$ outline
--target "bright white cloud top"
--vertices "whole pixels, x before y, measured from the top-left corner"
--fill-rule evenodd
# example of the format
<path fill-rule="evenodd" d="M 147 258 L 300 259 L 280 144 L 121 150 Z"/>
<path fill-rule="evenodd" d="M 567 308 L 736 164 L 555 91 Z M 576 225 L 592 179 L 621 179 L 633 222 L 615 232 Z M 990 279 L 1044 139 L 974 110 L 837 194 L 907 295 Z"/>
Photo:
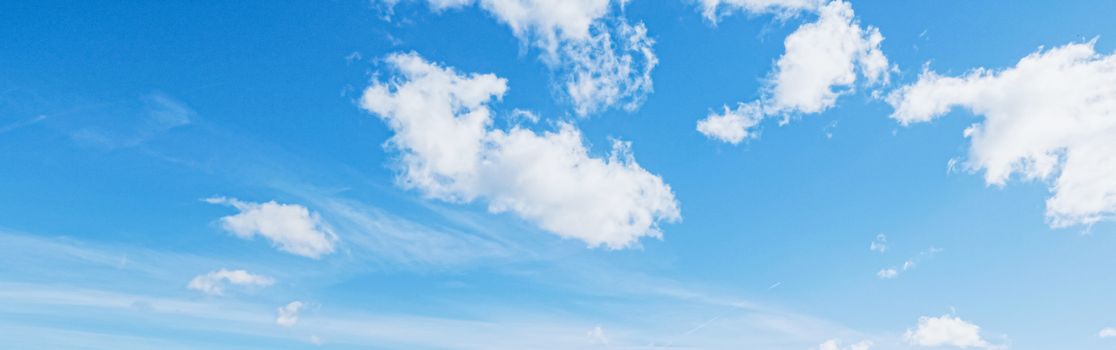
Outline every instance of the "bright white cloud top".
<path fill-rule="evenodd" d="M 852 92 L 860 76 L 869 85 L 886 82 L 889 62 L 880 49 L 883 37 L 875 27 L 861 27 L 850 4 L 844 1 L 834 0 L 817 8 L 818 19 L 814 22 L 803 24 L 784 40 L 785 52 L 778 60 L 769 80 L 767 89 L 759 100 L 740 104 L 734 109 L 725 107 L 723 113 L 714 113 L 698 123 L 698 130 L 707 136 L 728 143 L 737 144 L 755 134 L 751 129 L 766 117 L 782 115 L 784 124 L 792 115 L 818 113 L 833 107 L 840 96 Z M 807 10 L 813 7 L 789 7 L 787 11 Z M 763 6 L 780 6 L 778 2 L 766 3 Z M 799 5 L 797 1 L 789 5 Z"/>
<path fill-rule="evenodd" d="M 244 270 L 233 270 L 222 269 L 197 276 L 190 280 L 187 286 L 189 289 L 196 290 L 209 295 L 223 295 L 227 285 L 248 286 L 259 286 L 264 287 L 272 285 L 275 281 L 271 277 L 260 275 L 250 273 Z"/>
<path fill-rule="evenodd" d="M 642 23 L 630 24 L 622 15 L 610 15 L 614 8 L 622 9 L 624 1 L 604 0 L 427 0 L 428 5 L 435 10 L 461 7 L 476 4 L 508 26 L 517 38 L 543 51 L 542 60 L 553 69 L 561 73 L 559 80 L 577 115 L 585 116 L 616 107 L 635 112 L 652 91 L 651 71 L 659 62 L 652 48 L 654 41 L 648 37 L 646 28 Z M 390 7 L 400 0 L 387 0 Z"/>
<path fill-rule="evenodd" d="M 660 237 L 659 223 L 680 220 L 679 207 L 669 186 L 661 178 L 638 166 L 626 142 L 615 141 L 609 158 L 592 158 L 584 145 L 579 131 L 572 125 L 562 124 L 554 131 L 540 133 L 518 126 L 503 130 L 493 128 L 488 103 L 503 96 L 507 89 L 507 81 L 492 74 L 463 74 L 427 61 L 415 54 L 393 54 L 385 60 L 399 74 L 389 82 L 375 82 L 364 91 L 360 106 L 385 121 L 395 133 L 387 145 L 401 154 L 402 171 L 399 180 L 403 187 L 418 190 L 430 197 L 452 202 L 470 202 L 483 198 L 492 212 L 512 212 L 544 229 L 563 237 L 583 240 L 591 246 L 604 246 L 615 249 L 633 245 L 642 237 Z"/>
<path fill-rule="evenodd" d="M 964 165 L 969 171 L 983 171 L 987 184 L 1002 186 L 1015 174 L 1025 181 L 1050 180 L 1052 195 L 1046 202 L 1046 216 L 1052 228 L 1082 224 L 1086 225 L 1116 217 L 1116 69 L 1116 56 L 1098 54 L 1094 48 L 1095 40 L 1038 51 L 1023 58 L 1014 67 L 1001 70 L 978 68 L 960 77 L 946 77 L 926 70 L 916 83 L 899 89 L 889 96 L 888 101 L 896 109 L 891 117 L 905 125 L 930 121 L 956 108 L 964 108 L 984 119 L 966 129 L 964 135 L 972 140 L 968 158 Z"/>
<path fill-rule="evenodd" d="M 994 347 L 980 336 L 980 327 L 952 315 L 945 315 L 938 317 L 921 317 L 915 330 L 907 329 L 903 337 L 908 344 L 925 347 L 952 347 L 963 348 L 990 348 Z"/>
<path fill-rule="evenodd" d="M 273 245 L 281 251 L 314 259 L 333 252 L 337 238 L 330 227 L 322 221 L 319 215 L 300 205 L 294 204 L 281 204 L 274 201 L 263 203 L 246 202 L 234 198 L 217 197 L 205 199 L 207 203 L 227 205 L 238 209 L 240 213 L 220 218 L 222 227 L 241 239 L 250 239 L 256 236 L 261 236 L 271 241 Z"/>

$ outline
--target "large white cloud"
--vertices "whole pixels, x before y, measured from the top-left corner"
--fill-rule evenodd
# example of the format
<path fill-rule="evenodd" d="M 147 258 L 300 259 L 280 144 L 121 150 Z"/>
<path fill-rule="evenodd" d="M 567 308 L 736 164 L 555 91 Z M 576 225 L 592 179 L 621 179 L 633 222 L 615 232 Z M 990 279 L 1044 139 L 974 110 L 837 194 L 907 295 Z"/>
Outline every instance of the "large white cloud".
<path fill-rule="evenodd" d="M 724 113 L 712 113 L 698 124 L 698 130 L 709 137 L 735 144 L 754 134 L 750 129 L 758 124 L 764 117 L 782 115 L 785 123 L 791 115 L 807 113 L 819 113 L 833 107 L 840 96 L 851 92 L 860 76 L 869 85 L 887 81 L 888 61 L 879 48 L 883 38 L 878 29 L 871 27 L 863 28 L 856 19 L 852 7 L 847 1 L 835 0 L 816 8 L 818 19 L 814 22 L 803 24 L 784 40 L 785 52 L 778 60 L 775 68 L 767 82 L 768 86 L 759 100 L 740 104 L 734 109 L 725 108 Z M 779 6 L 773 2 L 769 6 Z"/>
<path fill-rule="evenodd" d="M 244 270 L 233 270 L 221 269 L 194 277 L 187 285 L 188 288 L 212 295 L 223 295 L 227 284 L 246 286 L 271 286 L 275 280 L 267 276 L 252 274 Z"/>
<path fill-rule="evenodd" d="M 389 82 L 375 82 L 365 90 L 360 106 L 384 120 L 396 134 L 388 142 L 389 147 L 399 152 L 402 171 L 400 181 L 404 187 L 416 189 L 431 197 L 454 202 L 469 202 L 483 198 L 492 212 L 511 212 L 563 237 L 583 240 L 591 246 L 626 247 L 646 236 L 659 237 L 658 223 L 676 221 L 681 217 L 673 193 L 660 177 L 650 173 L 637 164 L 629 151 L 627 143 L 616 141 L 608 158 L 591 157 L 583 142 L 580 132 L 572 125 L 560 124 L 557 130 L 539 133 L 517 126 L 504 130 L 494 128 L 487 103 L 502 96 L 507 90 L 506 80 L 491 74 L 459 74 L 452 69 L 438 66 L 412 53 L 390 55 L 386 60 L 399 74 Z"/>
<path fill-rule="evenodd" d="M 578 115 L 585 116 L 616 107 L 629 111 L 635 111 L 653 90 L 651 73 L 658 61 L 652 49 L 654 42 L 647 34 L 647 28 L 641 23 L 630 24 L 622 15 L 611 14 L 612 8 L 622 8 L 626 0 L 426 0 L 430 7 L 436 10 L 477 4 L 501 22 L 505 23 L 520 40 L 542 50 L 542 58 L 551 68 L 561 73 L 558 81 Z M 400 0 L 385 1 L 391 6 Z"/>
<path fill-rule="evenodd" d="M 1050 180 L 1052 196 L 1046 202 L 1046 221 L 1054 227 L 1089 224 L 1116 217 L 1116 74 L 1116 55 L 1101 55 L 1094 50 L 1094 40 L 1038 51 L 1023 58 L 1013 67 L 1001 70 L 979 68 L 959 77 L 945 77 L 928 70 L 917 81 L 890 94 L 888 101 L 896 109 L 891 117 L 905 125 L 933 120 L 958 107 L 984 118 L 963 131 L 971 141 L 968 158 L 964 165 L 969 171 L 983 171 L 987 184 L 1002 186 L 1016 174 L 1023 180 Z"/>
<path fill-rule="evenodd" d="M 994 347 L 980 336 L 980 327 L 974 324 L 965 321 L 958 317 L 947 315 L 937 317 L 921 317 L 915 330 L 908 329 L 903 336 L 905 341 L 912 345 L 927 347 L 942 347 L 947 346 L 961 348 L 992 348 Z"/>
<path fill-rule="evenodd" d="M 240 213 L 221 218 L 222 227 L 242 239 L 249 239 L 258 235 L 270 240 L 278 249 L 293 254 L 316 259 L 334 251 L 334 243 L 337 239 L 331 228 L 322 221 L 317 213 L 310 212 L 306 207 L 294 204 L 281 204 L 274 201 L 263 203 L 246 202 L 233 198 L 206 198 L 207 203 L 228 205 L 240 210 Z"/>

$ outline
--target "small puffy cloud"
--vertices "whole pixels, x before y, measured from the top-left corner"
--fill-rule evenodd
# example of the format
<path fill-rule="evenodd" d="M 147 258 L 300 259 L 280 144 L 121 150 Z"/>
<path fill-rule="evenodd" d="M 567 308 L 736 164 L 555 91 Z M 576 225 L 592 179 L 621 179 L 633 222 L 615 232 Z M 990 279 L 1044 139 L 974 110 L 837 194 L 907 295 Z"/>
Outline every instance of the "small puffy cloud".
<path fill-rule="evenodd" d="M 631 24 L 620 15 L 610 15 L 611 9 L 623 6 L 623 0 L 426 0 L 432 9 L 439 10 L 476 4 L 509 27 L 517 38 L 542 50 L 542 60 L 552 69 L 560 73 L 558 82 L 573 105 L 576 115 L 585 116 L 616 107 L 629 111 L 637 110 L 652 91 L 651 71 L 659 62 L 652 48 L 654 42 L 649 36 L 643 23 Z M 390 6 L 399 0 L 385 1 Z"/>
<path fill-rule="evenodd" d="M 233 270 L 222 269 L 197 276 L 190 280 L 187 286 L 190 289 L 195 290 L 212 295 L 223 295 L 225 289 L 227 284 L 245 286 L 270 286 L 275 282 L 272 278 L 265 276 L 252 274 L 244 270 Z"/>
<path fill-rule="evenodd" d="M 979 68 L 959 77 L 942 76 L 926 69 L 916 82 L 891 93 L 886 100 L 896 109 L 891 117 L 904 125 L 930 121 L 956 108 L 963 108 L 983 118 L 963 131 L 971 141 L 968 158 L 961 166 L 970 171 L 983 171 L 986 183 L 1002 187 L 1014 174 L 1026 181 L 1049 181 L 1052 195 L 1046 202 L 1046 218 L 1051 227 L 1091 224 L 1116 217 L 1116 136 L 1116 90 L 1116 55 L 1098 54 L 1094 48 L 1095 40 L 1038 51 L 1023 58 L 1014 67 L 998 70 Z"/>
<path fill-rule="evenodd" d="M 908 344 L 925 347 L 983 348 L 988 349 L 994 347 L 980 337 L 980 327 L 952 315 L 945 315 L 938 317 L 921 317 L 915 330 L 908 329 L 903 337 Z"/>
<path fill-rule="evenodd" d="M 741 103 L 737 109 L 730 111 L 726 106 L 724 114 L 713 114 L 698 122 L 699 131 L 710 137 L 731 143 L 738 143 L 753 132 L 748 129 L 756 126 L 764 117 L 782 115 L 784 123 L 794 114 L 819 113 L 833 107 L 840 96 L 852 92 L 859 76 L 869 84 L 886 83 L 888 79 L 888 61 L 879 48 L 883 38 L 878 29 L 871 27 L 863 28 L 856 19 L 852 7 L 847 1 L 835 0 L 816 8 L 818 19 L 814 22 L 803 24 L 784 40 L 785 52 L 778 60 L 775 68 L 767 82 L 767 89 L 759 100 L 747 103 Z"/>
<path fill-rule="evenodd" d="M 858 342 L 847 346 L 842 346 L 842 345 L 839 339 L 832 339 L 817 345 L 819 346 L 814 349 L 819 350 L 869 350 L 873 346 L 873 342 L 867 340 Z"/>
<path fill-rule="evenodd" d="M 756 103 L 740 103 L 736 109 L 730 109 L 725 105 L 724 110 L 721 114 L 712 113 L 704 119 L 699 121 L 697 125 L 697 130 L 708 137 L 732 144 L 738 144 L 744 140 L 755 136 L 755 132 L 751 130 L 755 126 L 762 120 L 764 116 L 760 106 Z"/>
<path fill-rule="evenodd" d="M 336 236 L 328 226 L 321 220 L 319 215 L 300 205 L 292 204 L 281 204 L 274 201 L 263 203 L 246 202 L 234 198 L 217 197 L 205 199 L 207 203 L 227 205 L 239 209 L 240 213 L 220 218 L 222 227 L 242 239 L 250 239 L 258 235 L 270 240 L 278 249 L 293 254 L 316 259 L 333 252 Z"/>
<path fill-rule="evenodd" d="M 848 92 L 848 89 L 837 91 L 833 88 L 850 88 L 856 81 L 858 71 L 871 84 L 885 78 L 888 67 L 888 61 L 879 48 L 883 38 L 878 29 L 872 27 L 862 28 L 855 18 L 851 4 L 843 1 L 833 1 L 820 8 L 818 21 L 802 25 L 785 39 L 785 52 L 776 63 L 776 69 L 771 80 L 771 94 L 769 106 L 776 113 L 819 113 L 835 105 L 837 97 Z"/>
<path fill-rule="evenodd" d="M 921 252 L 917 255 L 905 261 L 898 267 L 885 268 L 877 272 L 877 277 L 884 279 L 892 279 L 897 278 L 900 274 L 915 268 L 921 261 L 931 258 L 942 251 L 942 249 L 934 247 L 930 247 L 929 249 Z"/>
<path fill-rule="evenodd" d="M 277 313 L 276 324 L 285 327 L 292 327 L 299 321 L 299 314 L 304 305 L 301 301 L 293 301 L 285 305 L 277 308 Z"/>
<path fill-rule="evenodd" d="M 892 279 L 897 277 L 899 273 L 897 269 L 893 268 L 885 268 L 877 272 L 877 276 L 882 279 Z"/>
<path fill-rule="evenodd" d="M 1112 327 L 1107 327 L 1102 329 L 1101 329 L 1098 334 L 1099 337 L 1104 338 L 1109 338 L 1116 337 L 1116 328 Z"/>
<path fill-rule="evenodd" d="M 416 54 L 394 54 L 385 59 L 399 74 L 390 83 L 375 82 L 365 90 L 360 106 L 385 121 L 395 133 L 386 146 L 399 152 L 402 172 L 398 180 L 403 187 L 418 190 L 430 197 L 453 202 L 468 202 L 485 199 L 491 212 L 512 212 L 546 230 L 567 238 L 581 239 L 591 246 L 605 246 L 616 249 L 633 245 L 642 237 L 660 237 L 659 223 L 680 220 L 678 205 L 670 188 L 660 177 L 650 173 L 638 165 L 625 142 L 616 141 L 608 158 L 591 157 L 578 129 L 569 124 L 560 124 L 558 130 L 540 133 L 517 126 L 504 130 L 494 129 L 487 103 L 502 96 L 507 89 L 505 80 L 490 74 L 461 75 L 452 69 L 427 62 Z"/>
<path fill-rule="evenodd" d="M 878 234 L 875 239 L 871 242 L 869 247 L 870 251 L 878 252 L 882 253 L 886 252 L 888 248 L 886 235 L 882 234 Z"/>

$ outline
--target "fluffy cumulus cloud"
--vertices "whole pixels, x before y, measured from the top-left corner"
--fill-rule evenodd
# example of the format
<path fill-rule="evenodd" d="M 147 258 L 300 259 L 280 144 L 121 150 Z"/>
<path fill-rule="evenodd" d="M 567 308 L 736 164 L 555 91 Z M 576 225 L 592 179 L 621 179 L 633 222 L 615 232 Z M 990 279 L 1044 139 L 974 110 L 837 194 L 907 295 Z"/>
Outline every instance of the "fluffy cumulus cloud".
<path fill-rule="evenodd" d="M 633 25 L 621 18 L 607 22 L 600 22 L 594 25 L 594 33 L 589 39 L 572 41 L 562 46 L 564 86 L 577 114 L 582 116 L 598 112 L 616 105 L 627 111 L 634 111 L 640 106 L 652 90 L 651 72 L 659 61 L 652 50 L 653 40 L 648 37 L 646 27 L 641 23 Z"/>
<path fill-rule="evenodd" d="M 300 301 L 293 301 L 283 306 L 277 308 L 277 313 L 276 324 L 285 327 L 291 327 L 298 323 L 300 312 L 305 305 Z"/>
<path fill-rule="evenodd" d="M 221 226 L 241 239 L 250 239 L 256 236 L 261 236 L 269 240 L 280 250 L 293 254 L 316 259 L 333 252 L 336 236 L 329 227 L 323 222 L 318 214 L 311 212 L 304 206 L 293 204 L 281 204 L 274 201 L 263 203 L 246 202 L 233 198 L 217 197 L 204 200 L 212 204 L 224 204 L 238 209 L 240 213 L 220 218 Z"/>
<path fill-rule="evenodd" d="M 814 349 L 819 350 L 870 350 L 873 344 L 871 341 L 861 341 L 856 343 L 850 344 L 847 346 L 842 346 L 840 340 L 836 339 L 831 339 L 819 345 Z"/>
<path fill-rule="evenodd" d="M 1098 334 L 1099 337 L 1104 338 L 1111 338 L 1116 337 L 1116 328 L 1112 327 L 1107 327 L 1102 329 L 1101 329 Z"/>
<path fill-rule="evenodd" d="M 252 274 L 244 270 L 233 270 L 222 269 L 197 276 L 190 280 L 187 286 L 190 289 L 195 290 L 212 295 L 223 295 L 227 285 L 250 286 L 269 286 L 274 283 L 274 279 L 266 276 Z"/>
<path fill-rule="evenodd" d="M 516 37 L 542 51 L 542 59 L 553 69 L 560 72 L 558 82 L 578 115 L 585 116 L 615 107 L 630 111 L 635 111 L 652 91 L 651 73 L 658 61 L 652 49 L 654 42 L 648 35 L 646 27 L 641 23 L 630 24 L 623 16 L 610 14 L 614 8 L 622 8 L 625 0 L 426 0 L 432 9 L 439 10 L 476 4 L 509 27 Z M 399 0 L 387 1 L 390 6 Z"/>
<path fill-rule="evenodd" d="M 1052 228 L 1091 223 L 1116 217 L 1116 69 L 1116 55 L 1098 54 L 1093 47 L 1096 40 L 1037 51 L 1023 58 L 1014 67 L 998 70 L 979 68 L 958 77 L 948 77 L 926 70 L 915 83 L 901 88 L 889 95 L 888 102 L 896 109 L 891 117 L 905 125 L 933 120 L 956 108 L 963 108 L 983 118 L 963 132 L 971 141 L 967 159 L 962 165 L 969 171 L 983 171 L 987 184 L 1002 186 L 1015 175 L 1024 180 L 1048 181 L 1052 195 L 1046 202 L 1046 217 Z"/>
<path fill-rule="evenodd" d="M 395 133 L 386 146 L 399 152 L 401 169 L 399 180 L 403 187 L 419 190 L 429 197 L 454 202 L 486 201 L 491 212 L 511 212 L 563 237 L 583 240 L 591 246 L 628 247 L 643 237 L 660 237 L 659 223 L 679 220 L 678 205 L 670 188 L 661 178 L 643 169 L 633 158 L 627 142 L 614 141 L 611 154 L 604 158 L 590 156 L 579 131 L 572 125 L 560 124 L 556 130 L 540 133 L 518 126 L 505 130 L 493 128 L 488 103 L 501 97 L 507 90 L 506 80 L 491 74 L 463 74 L 427 61 L 415 54 L 394 54 L 385 59 L 399 74 L 390 82 L 375 82 L 364 91 L 360 106 L 385 121 Z"/>
<path fill-rule="evenodd" d="M 753 128 L 764 118 L 763 107 L 758 103 L 742 103 L 732 110 L 727 106 L 723 107 L 723 113 L 715 113 L 698 122 L 697 130 L 708 137 L 729 143 L 736 144 L 746 139 L 754 137 L 756 133 Z"/>
<path fill-rule="evenodd" d="M 903 337 L 906 342 L 912 345 L 927 347 L 987 348 L 994 348 L 988 342 L 981 338 L 979 326 L 965 321 L 958 317 L 947 315 L 939 317 L 921 317 L 915 330 L 908 329 Z"/>
<path fill-rule="evenodd" d="M 741 103 L 734 109 L 725 108 L 723 113 L 712 113 L 698 124 L 698 131 L 712 138 L 735 144 L 754 134 L 750 129 L 758 124 L 764 117 L 782 115 L 785 123 L 791 115 L 807 113 L 819 113 L 833 107 L 840 96 L 852 92 L 859 76 L 869 85 L 883 83 L 888 80 L 888 61 L 879 48 L 883 38 L 878 29 L 871 27 L 863 28 L 855 18 L 853 9 L 847 1 L 834 0 L 816 8 L 818 18 L 814 22 L 803 24 L 784 40 L 785 52 L 778 60 L 760 100 L 746 103 Z M 773 2 L 768 6 L 778 6 L 778 2 Z"/>

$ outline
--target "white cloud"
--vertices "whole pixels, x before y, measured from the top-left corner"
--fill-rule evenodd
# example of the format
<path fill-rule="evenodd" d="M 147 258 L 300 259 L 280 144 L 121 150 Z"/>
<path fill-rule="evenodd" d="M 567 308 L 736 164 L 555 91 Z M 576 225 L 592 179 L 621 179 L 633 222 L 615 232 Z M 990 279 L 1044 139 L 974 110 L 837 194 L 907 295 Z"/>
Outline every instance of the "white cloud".
<path fill-rule="evenodd" d="M 817 8 L 818 18 L 815 22 L 803 24 L 785 39 L 785 52 L 778 60 L 762 97 L 757 102 L 741 103 L 735 111 L 726 110 L 724 114 L 709 116 L 698 123 L 699 131 L 708 136 L 730 143 L 738 143 L 753 132 L 749 130 L 767 116 L 782 115 L 785 123 L 791 115 L 805 113 L 819 113 L 833 107 L 840 96 L 851 92 L 859 77 L 863 77 L 867 84 L 887 83 L 888 77 L 888 61 L 879 48 L 883 38 L 878 29 L 872 27 L 862 28 L 856 19 L 852 7 L 847 1 L 835 0 Z"/>
<path fill-rule="evenodd" d="M 188 288 L 212 295 L 223 295 L 227 283 L 235 285 L 250 286 L 270 286 L 275 282 L 272 278 L 265 276 L 252 274 L 244 270 L 234 270 L 220 269 L 203 275 L 199 275 L 190 280 L 187 286 Z"/>
<path fill-rule="evenodd" d="M 831 339 L 819 344 L 816 350 L 869 350 L 873 346 L 873 342 L 867 340 L 858 342 L 847 346 L 843 348 L 839 339 Z"/>
<path fill-rule="evenodd" d="M 905 341 L 912 345 L 927 347 L 940 347 L 947 346 L 961 348 L 992 348 L 992 346 L 980 336 L 980 327 L 974 324 L 965 321 L 958 317 L 947 315 L 939 317 L 921 317 L 915 330 L 908 329 L 903 336 Z"/>
<path fill-rule="evenodd" d="M 587 336 L 593 344 L 609 344 L 609 339 L 605 334 L 604 329 L 600 326 L 596 326 L 591 330 L 587 332 Z"/>
<path fill-rule="evenodd" d="M 892 279 L 897 277 L 899 273 L 897 269 L 893 268 L 885 268 L 877 272 L 877 276 L 882 279 Z"/>
<path fill-rule="evenodd" d="M 632 111 L 638 109 L 652 89 L 651 71 L 659 62 L 652 49 L 654 41 L 647 36 L 647 29 L 641 22 L 633 26 L 623 19 L 616 19 L 614 24 L 608 25 L 603 22 L 599 22 L 593 26 L 595 34 L 585 40 L 572 41 L 564 45 L 561 51 L 562 59 L 565 63 L 564 85 L 577 114 L 583 116 L 602 111 L 612 106 L 619 106 L 625 110 Z"/>
<path fill-rule="evenodd" d="M 648 37 L 646 27 L 641 23 L 631 24 L 620 15 L 611 15 L 610 11 L 616 3 L 621 9 L 626 0 L 426 0 L 430 7 L 435 10 L 476 4 L 509 27 L 518 39 L 542 50 L 542 59 L 550 68 L 560 72 L 560 83 L 578 115 L 585 116 L 616 107 L 629 111 L 638 109 L 652 89 L 651 71 L 659 63 L 652 49 L 654 42 Z M 399 0 L 385 1 L 390 6 Z"/>
<path fill-rule="evenodd" d="M 734 109 L 729 109 L 726 105 L 722 114 L 712 113 L 705 119 L 699 121 L 697 125 L 697 130 L 708 137 L 732 144 L 738 144 L 744 140 L 755 136 L 755 132 L 751 129 L 758 124 L 764 117 L 761 107 L 758 103 L 741 103 Z"/>
<path fill-rule="evenodd" d="M 934 247 L 930 247 L 928 250 L 920 252 L 919 254 L 903 262 L 898 268 L 894 267 L 883 269 L 877 272 L 877 276 L 882 279 L 893 279 L 897 277 L 901 274 L 914 268 L 922 261 L 933 257 L 942 251 L 942 249 Z"/>
<path fill-rule="evenodd" d="M 263 203 L 244 202 L 234 198 L 206 198 L 207 203 L 229 205 L 241 211 L 237 214 L 221 218 L 222 227 L 242 239 L 249 239 L 258 235 L 270 240 L 278 249 L 289 253 L 316 259 L 333 252 L 336 236 L 328 226 L 322 221 L 317 213 L 310 212 L 306 207 L 294 204 L 281 204 L 274 201 Z"/>
<path fill-rule="evenodd" d="M 984 118 L 965 130 L 964 135 L 972 140 L 968 158 L 963 166 L 971 171 L 983 171 L 987 184 L 1002 186 L 1016 173 L 1024 180 L 1049 180 L 1053 195 L 1046 202 L 1046 219 L 1053 228 L 1082 224 L 1086 225 L 1116 217 L 1116 136 L 1116 82 L 1116 55 L 1101 55 L 1094 50 L 1095 40 L 1038 51 L 1023 58 L 1013 67 L 1001 70 L 978 68 L 961 77 L 944 77 L 926 69 L 917 82 L 891 93 L 887 100 L 895 109 L 892 117 L 904 125 L 933 120 L 958 106 Z"/>
<path fill-rule="evenodd" d="M 609 158 L 591 158 L 578 130 L 570 124 L 560 124 L 557 131 L 539 133 L 517 126 L 504 130 L 493 129 L 487 103 L 502 96 L 507 89 L 505 80 L 490 74 L 461 75 L 451 69 L 427 62 L 416 54 L 394 54 L 386 60 L 400 75 L 389 83 L 375 82 L 365 90 L 361 103 L 364 109 L 381 117 L 395 133 L 387 145 L 400 152 L 402 169 L 399 180 L 403 187 L 417 189 L 431 197 L 453 202 L 468 202 L 485 198 L 491 212 L 511 212 L 563 237 L 580 239 L 592 246 L 605 246 L 616 249 L 632 245 L 642 237 L 659 237 L 658 223 L 678 221 L 680 214 L 673 193 L 660 177 L 648 172 L 636 163 L 627 143 L 615 141 Z"/>
<path fill-rule="evenodd" d="M 878 234 L 875 239 L 871 242 L 869 247 L 870 251 L 878 252 L 882 253 L 886 252 L 888 248 L 886 235 L 882 234 Z"/>
<path fill-rule="evenodd" d="M 888 62 L 878 47 L 884 38 L 875 27 L 861 28 L 849 3 L 842 1 L 833 1 L 820 8 L 818 21 L 801 26 L 785 39 L 785 54 L 779 58 L 771 83 L 771 95 L 768 107 L 775 110 L 771 113 L 799 112 L 804 113 L 819 113 L 833 106 L 838 96 L 849 90 L 834 91 L 834 87 L 851 87 L 856 81 L 858 71 L 870 84 L 886 77 Z"/>
<path fill-rule="evenodd" d="M 299 321 L 299 314 L 304 305 L 301 301 L 293 301 L 283 306 L 277 308 L 277 313 L 276 324 L 285 327 L 292 327 Z"/>
<path fill-rule="evenodd" d="M 1104 338 L 1109 338 L 1116 337 L 1116 328 L 1111 327 L 1107 327 L 1102 329 L 1101 329 L 1098 334 L 1099 337 Z"/>

